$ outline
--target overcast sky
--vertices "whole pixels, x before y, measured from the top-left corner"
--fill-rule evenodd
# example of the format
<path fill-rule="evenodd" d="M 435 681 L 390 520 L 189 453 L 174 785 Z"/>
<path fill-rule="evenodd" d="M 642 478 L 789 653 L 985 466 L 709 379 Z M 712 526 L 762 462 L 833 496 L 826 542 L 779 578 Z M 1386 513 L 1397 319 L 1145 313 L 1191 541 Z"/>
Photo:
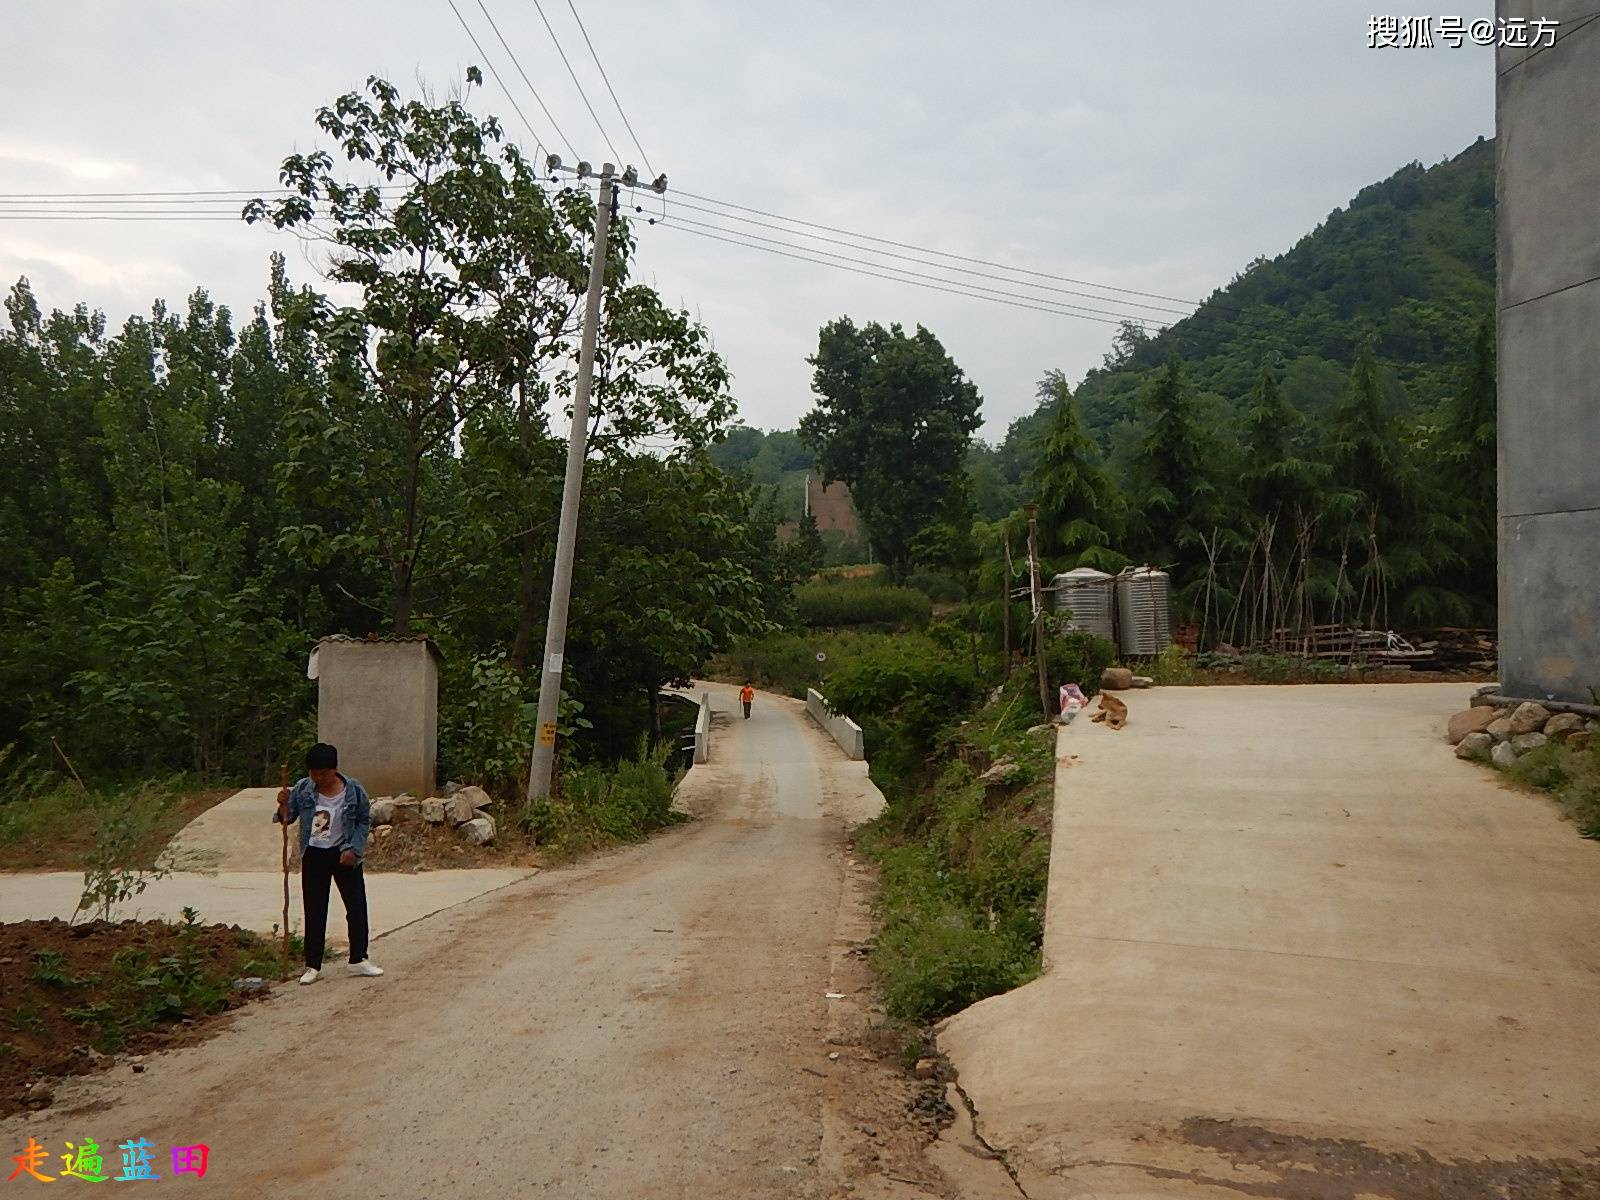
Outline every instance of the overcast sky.
<path fill-rule="evenodd" d="M 1012 2 L 740 3 L 733 0 L 574 0 L 650 160 L 677 189 L 950 252 L 1131 289 L 1196 299 L 1225 284 L 1255 256 L 1279 254 L 1362 187 L 1415 159 L 1431 165 L 1493 129 L 1492 63 L 1487 49 L 1368 50 L 1367 21 L 1373 0 Z M 7 0 L 0 23 L 0 192 L 270 188 L 283 155 L 315 146 L 314 109 L 377 72 L 410 89 L 419 77 L 443 92 L 480 58 L 444 0 L 84 0 Z M 983 392 L 989 438 L 1033 405 L 1033 382 L 1050 366 L 1076 379 L 1106 351 L 1114 327 L 840 272 L 657 227 L 639 230 L 639 272 L 700 317 L 730 363 L 744 420 L 763 427 L 792 427 L 810 404 L 808 355 L 822 323 L 837 316 L 928 325 Z M 313 278 L 292 238 L 230 223 L 34 222 L 0 219 L 0 280 L 27 274 L 47 308 L 87 301 L 118 321 L 161 296 L 176 304 L 197 285 L 242 313 L 264 293 L 268 251 L 283 246 L 298 277 Z M 530 0 L 483 0 L 564 132 L 596 164 L 609 156 Z M 630 162 L 632 149 L 564 0 L 541 0 L 602 121 Z M 556 139 L 490 31 L 476 0 L 456 1 L 545 143 Z M 512 134 L 532 142 L 491 77 L 475 106 L 499 114 Z M 1104 303 L 1058 296 L 1069 303 L 1133 312 L 1108 292 Z"/>

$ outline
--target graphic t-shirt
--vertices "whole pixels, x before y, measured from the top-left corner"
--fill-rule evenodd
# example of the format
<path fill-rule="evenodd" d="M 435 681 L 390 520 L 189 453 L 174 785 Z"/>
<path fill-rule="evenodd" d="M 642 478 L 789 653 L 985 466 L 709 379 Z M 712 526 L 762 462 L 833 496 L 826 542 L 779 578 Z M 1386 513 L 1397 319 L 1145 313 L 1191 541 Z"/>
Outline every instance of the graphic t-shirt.
<path fill-rule="evenodd" d="M 343 815 L 346 799 L 346 788 L 342 788 L 335 796 L 326 796 L 315 792 L 315 810 L 312 816 L 311 833 L 308 844 L 312 847 L 325 849 L 336 848 L 341 844 L 343 831 Z"/>

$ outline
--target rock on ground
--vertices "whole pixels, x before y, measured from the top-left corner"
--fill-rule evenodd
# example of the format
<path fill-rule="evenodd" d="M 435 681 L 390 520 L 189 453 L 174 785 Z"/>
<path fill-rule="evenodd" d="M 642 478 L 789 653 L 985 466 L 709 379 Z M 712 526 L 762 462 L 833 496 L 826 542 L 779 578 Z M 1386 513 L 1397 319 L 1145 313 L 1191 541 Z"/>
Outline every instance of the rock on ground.
<path fill-rule="evenodd" d="M 469 843 L 475 845 L 482 845 L 491 842 L 496 834 L 495 823 L 491 817 L 481 816 L 463 823 L 458 830 Z"/>
<path fill-rule="evenodd" d="M 1593 736 L 1592 731 L 1585 729 L 1569 735 L 1565 740 L 1565 745 L 1571 750 L 1583 750 L 1589 747 Z"/>
<path fill-rule="evenodd" d="M 445 817 L 445 802 L 438 798 L 429 798 L 421 802 L 420 815 L 425 822 L 432 824 L 444 823 Z"/>
<path fill-rule="evenodd" d="M 473 785 L 458 788 L 457 792 L 452 794 L 464 797 L 473 809 L 493 807 L 495 801 L 483 788 Z"/>
<path fill-rule="evenodd" d="M 371 824 L 376 825 L 385 825 L 390 824 L 394 821 L 397 808 L 395 799 L 388 797 L 381 797 L 371 802 Z"/>
<path fill-rule="evenodd" d="M 1505 768 L 1514 765 L 1517 759 L 1517 754 L 1509 742 L 1501 741 L 1494 746 L 1491 755 L 1491 760 L 1495 766 Z"/>
<path fill-rule="evenodd" d="M 1509 717 L 1501 717 L 1496 719 L 1484 728 L 1496 741 L 1504 741 L 1512 735 L 1511 723 Z"/>
<path fill-rule="evenodd" d="M 467 791 L 477 789 L 463 789 L 443 800 L 445 820 L 452 826 L 459 826 L 473 819 L 475 815 L 474 808 Z"/>
<path fill-rule="evenodd" d="M 1447 739 L 1452 744 L 1459 744 L 1463 738 L 1470 734 L 1484 730 L 1499 717 L 1496 709 L 1478 706 L 1470 708 L 1452 715 L 1448 720 L 1447 731 Z"/>
<path fill-rule="evenodd" d="M 1102 674 L 1100 685 L 1103 690 L 1127 690 L 1132 688 L 1134 675 L 1131 669 L 1119 667 L 1106 667 Z"/>
<path fill-rule="evenodd" d="M 1508 744 L 1519 756 L 1546 744 L 1549 740 L 1544 733 L 1537 731 L 1513 735 Z"/>
<path fill-rule="evenodd" d="M 1542 705 L 1535 702 L 1527 701 L 1518 705 L 1510 715 L 1511 733 L 1515 735 L 1528 733 L 1540 730 L 1553 714 Z"/>
<path fill-rule="evenodd" d="M 1558 713 L 1551 716 L 1542 729 L 1545 736 L 1554 740 L 1565 740 L 1573 734 L 1586 729 L 1584 718 L 1577 713 Z"/>
<path fill-rule="evenodd" d="M 1468 734 L 1457 743 L 1455 751 L 1456 757 L 1468 760 L 1479 761 L 1487 759 L 1496 743 L 1494 738 L 1486 732 L 1479 731 Z"/>

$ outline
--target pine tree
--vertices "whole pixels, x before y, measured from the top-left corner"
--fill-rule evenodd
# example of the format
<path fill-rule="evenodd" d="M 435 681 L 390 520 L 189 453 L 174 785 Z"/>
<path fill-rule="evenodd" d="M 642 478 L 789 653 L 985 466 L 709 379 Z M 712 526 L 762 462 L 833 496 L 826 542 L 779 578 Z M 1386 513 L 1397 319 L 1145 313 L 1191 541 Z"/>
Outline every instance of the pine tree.
<path fill-rule="evenodd" d="M 1068 556 L 1068 566 L 1088 565 L 1114 571 L 1126 562 L 1126 557 L 1109 548 L 1122 521 L 1122 501 L 1101 465 L 1099 448 L 1084 429 L 1078 408 L 1062 371 L 1052 369 L 1040 381 L 1037 389 L 1040 400 L 1054 405 L 1040 455 L 1029 481 L 1040 508 L 1041 530 L 1045 553 Z"/>
<path fill-rule="evenodd" d="M 1249 523 L 1256 525 L 1285 518 L 1309 506 L 1319 483 L 1326 476 L 1326 467 L 1302 456 L 1300 445 L 1307 425 L 1304 416 L 1285 399 L 1273 364 L 1263 364 L 1255 385 L 1247 398 L 1242 441 L 1243 459 L 1240 479 L 1243 498 L 1250 509 Z"/>
<path fill-rule="evenodd" d="M 1186 379 L 1181 361 L 1174 354 L 1152 383 L 1142 400 L 1143 431 L 1130 466 L 1135 547 L 1151 564 L 1171 566 L 1175 597 L 1192 611 L 1200 611 L 1207 582 L 1208 546 L 1215 548 L 1218 535 L 1230 532 L 1221 528 L 1221 491 L 1214 472 L 1215 446 L 1199 422 L 1195 399 Z"/>

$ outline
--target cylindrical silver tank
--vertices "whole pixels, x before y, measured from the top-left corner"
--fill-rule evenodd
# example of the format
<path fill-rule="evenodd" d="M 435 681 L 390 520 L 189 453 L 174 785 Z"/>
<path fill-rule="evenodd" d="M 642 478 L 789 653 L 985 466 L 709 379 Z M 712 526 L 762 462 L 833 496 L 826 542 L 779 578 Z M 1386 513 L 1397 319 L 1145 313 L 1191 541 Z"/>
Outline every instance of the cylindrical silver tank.
<path fill-rule="evenodd" d="M 1089 567 L 1080 567 L 1054 577 L 1052 583 L 1057 611 L 1070 612 L 1067 628 L 1084 631 L 1109 640 L 1114 640 L 1114 576 Z"/>
<path fill-rule="evenodd" d="M 1124 655 L 1143 657 L 1159 655 L 1171 642 L 1170 578 L 1166 572 L 1149 567 L 1127 570 L 1116 578 L 1117 609 L 1121 651 Z"/>

